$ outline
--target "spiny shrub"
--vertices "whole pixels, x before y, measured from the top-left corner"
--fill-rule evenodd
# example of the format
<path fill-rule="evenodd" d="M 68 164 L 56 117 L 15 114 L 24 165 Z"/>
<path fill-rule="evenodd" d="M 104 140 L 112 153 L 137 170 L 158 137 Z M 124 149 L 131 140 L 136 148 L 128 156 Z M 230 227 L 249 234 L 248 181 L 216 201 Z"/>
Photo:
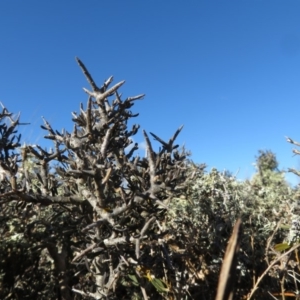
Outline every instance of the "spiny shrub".
<path fill-rule="evenodd" d="M 142 99 L 144 94 L 122 100 L 119 90 L 124 81 L 111 87 L 112 76 L 99 88 L 82 62 L 76 59 L 91 87 L 91 91 L 84 89 L 88 96 L 86 107 L 81 103 L 79 113 L 72 112 L 74 127 L 71 133 L 65 130 L 57 131 L 45 120 L 42 127 L 48 134 L 44 137 L 53 142 L 53 148 L 48 150 L 38 145 L 20 145 L 21 136 L 17 134 L 17 128 L 20 124 L 19 116 L 14 117 L 4 106 L 0 115 L 0 231 L 2 239 L 0 245 L 0 299 L 215 299 L 220 272 L 226 247 L 237 219 L 242 218 L 243 232 L 240 236 L 237 268 L 236 299 L 267 299 L 288 290 L 296 289 L 297 275 L 290 276 L 290 270 L 296 272 L 297 262 L 296 256 L 280 256 L 286 249 L 288 254 L 297 247 L 296 194 L 285 182 L 282 173 L 278 171 L 276 157 L 270 152 L 261 152 L 257 160 L 258 172 L 250 181 L 241 182 L 229 174 L 213 169 L 209 172 L 204 171 L 207 166 L 195 164 L 187 158 L 189 154 L 184 148 L 180 149 L 175 141 L 182 128 L 178 129 L 169 141 L 165 141 L 155 134 L 149 134 L 162 145 L 160 150 L 154 151 L 148 133 L 143 131 L 148 157 L 142 158 L 135 154 L 139 144 L 132 142 L 132 137 L 139 131 L 139 125 L 128 126 L 128 120 L 137 116 L 130 110 L 136 101 Z M 281 267 L 290 260 L 296 267 Z M 291 228 L 289 232 L 282 230 L 281 225 Z"/>
<path fill-rule="evenodd" d="M 26 145 L 20 147 L 20 137 L 14 142 L 17 127 L 20 123 L 4 107 L 0 117 L 2 122 L 1 133 L 1 217 L 3 242 L 2 247 L 2 281 L 1 298 L 8 297 L 50 299 L 48 298 L 77 299 L 88 296 L 97 299 L 129 299 L 133 297 L 151 297 L 187 293 L 184 275 L 173 266 L 167 238 L 168 230 L 165 225 L 167 209 L 173 198 L 179 196 L 192 172 L 187 164 L 185 151 L 178 151 L 175 140 L 182 128 L 181 126 L 167 143 L 153 133 L 150 134 L 163 145 L 158 152 L 154 151 L 147 133 L 143 130 L 148 158 L 141 158 L 135 154 L 139 144 L 132 144 L 132 137 L 138 132 L 139 124 L 128 128 L 127 123 L 129 119 L 138 116 L 130 110 L 136 100 L 142 99 L 144 94 L 122 100 L 119 91 L 124 81 L 109 87 L 114 78 L 110 78 L 99 88 L 81 61 L 76 59 L 91 87 L 91 91 L 84 89 L 88 96 L 86 108 L 81 104 L 79 114 L 73 113 L 74 128 L 72 132 L 54 130 L 45 119 L 42 127 L 47 133 L 46 138 L 53 141 L 53 149 L 47 150 L 38 145 Z"/>

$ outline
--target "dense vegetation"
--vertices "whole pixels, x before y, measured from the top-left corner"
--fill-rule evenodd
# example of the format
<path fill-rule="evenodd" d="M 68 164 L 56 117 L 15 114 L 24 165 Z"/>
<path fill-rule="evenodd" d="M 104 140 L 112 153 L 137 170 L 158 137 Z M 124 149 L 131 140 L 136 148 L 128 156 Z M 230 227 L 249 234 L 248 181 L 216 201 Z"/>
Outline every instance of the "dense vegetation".
<path fill-rule="evenodd" d="M 48 134 L 44 137 L 53 141 L 53 149 L 44 149 L 38 145 L 20 145 L 21 137 L 16 130 L 23 125 L 4 105 L 0 117 L 0 299 L 227 299 L 285 299 L 289 296 L 296 298 L 299 280 L 298 238 L 299 232 L 298 201 L 300 192 L 286 183 L 283 172 L 279 170 L 275 154 L 271 151 L 260 151 L 256 160 L 257 174 L 250 180 L 240 182 L 231 174 L 213 169 L 207 172 L 205 164 L 196 164 L 189 159 L 189 153 L 174 143 L 182 128 L 178 129 L 169 141 L 164 141 L 154 133 L 149 134 L 162 145 L 158 150 L 153 149 L 148 133 L 143 131 L 148 156 L 144 159 L 135 154 L 138 144 L 132 144 L 131 138 L 139 129 L 139 125 L 127 126 L 128 120 L 137 116 L 130 109 L 143 95 L 121 99 L 119 90 L 124 81 L 110 87 L 112 76 L 99 88 L 81 61 L 76 59 L 91 87 L 91 91 L 84 89 L 88 96 L 86 108 L 81 104 L 79 113 L 73 113 L 74 128 L 72 133 L 55 130 L 45 119 L 42 127 Z M 299 147 L 298 143 L 288 138 L 289 142 Z"/>

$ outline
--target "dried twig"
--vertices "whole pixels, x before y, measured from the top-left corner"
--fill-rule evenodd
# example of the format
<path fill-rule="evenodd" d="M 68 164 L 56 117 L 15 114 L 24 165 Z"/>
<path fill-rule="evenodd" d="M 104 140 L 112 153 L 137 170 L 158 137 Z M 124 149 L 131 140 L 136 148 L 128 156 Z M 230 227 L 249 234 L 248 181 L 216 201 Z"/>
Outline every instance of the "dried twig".
<path fill-rule="evenodd" d="M 241 219 L 238 219 L 234 227 L 232 235 L 228 243 L 223 262 L 220 274 L 217 293 L 216 300 L 232 300 L 234 293 L 234 288 L 236 276 L 237 257 L 239 249 L 239 245 L 241 240 Z"/>
<path fill-rule="evenodd" d="M 272 261 L 268 267 L 258 279 L 255 285 L 252 289 L 250 293 L 247 298 L 247 300 L 250 300 L 254 294 L 258 287 L 258 286 L 262 280 L 274 265 L 278 262 L 283 258 L 295 250 L 300 247 L 300 244 L 296 244 L 290 249 L 286 252 L 284 253 L 276 259 Z"/>

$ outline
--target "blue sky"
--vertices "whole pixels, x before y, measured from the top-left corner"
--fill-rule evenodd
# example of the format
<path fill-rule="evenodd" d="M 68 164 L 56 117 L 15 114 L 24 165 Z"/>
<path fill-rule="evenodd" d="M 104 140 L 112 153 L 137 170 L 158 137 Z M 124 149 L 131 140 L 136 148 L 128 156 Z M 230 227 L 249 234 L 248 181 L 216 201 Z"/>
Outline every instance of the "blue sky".
<path fill-rule="evenodd" d="M 281 168 L 295 167 L 300 170 L 300 160 L 292 154 L 292 146 L 286 142 L 284 135 L 300 141 L 300 1 L 223 1 L 135 0 L 103 1 L 99 0 L 41 1 L 7 1 L 0 2 L 0 100 L 13 112 L 21 112 L 21 121 L 32 122 L 30 126 L 19 128 L 26 142 L 44 144 L 41 115 L 45 117 L 55 129 L 72 129 L 71 111 L 78 111 L 80 102 L 86 104 L 87 98 L 81 87 L 90 88 L 74 59 L 77 55 L 85 64 L 99 85 L 110 76 L 114 75 L 115 83 L 124 79 L 126 83 L 122 88 L 124 97 L 145 93 L 146 98 L 131 109 L 141 115 L 133 121 L 147 131 L 151 131 L 164 139 L 169 139 L 182 123 L 184 128 L 178 139 L 179 144 L 192 151 L 192 158 L 195 162 L 208 164 L 208 169 L 215 167 L 221 170 L 226 169 L 234 173 L 240 169 L 238 177 L 243 179 L 251 177 L 254 171 L 252 164 L 259 149 L 269 149 L 276 153 Z M 299 182 L 295 176 L 289 175 L 288 180 L 293 183 Z M 136 136 L 136 142 L 143 142 L 141 134 Z"/>

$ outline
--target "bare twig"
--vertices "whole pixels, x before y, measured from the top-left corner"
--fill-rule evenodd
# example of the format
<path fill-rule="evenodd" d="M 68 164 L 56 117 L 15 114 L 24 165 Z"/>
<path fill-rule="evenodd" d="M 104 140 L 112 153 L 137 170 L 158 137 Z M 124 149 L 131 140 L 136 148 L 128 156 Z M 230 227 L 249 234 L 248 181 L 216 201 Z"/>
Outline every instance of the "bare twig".
<path fill-rule="evenodd" d="M 85 66 L 82 62 L 77 56 L 76 58 L 75 58 L 77 62 L 82 70 L 84 74 L 87 79 L 93 90 L 94 91 L 100 91 L 100 90 L 95 83 L 92 77 Z"/>
<path fill-rule="evenodd" d="M 252 289 L 248 297 L 247 296 L 247 300 L 250 300 L 254 294 L 258 287 L 258 286 L 262 280 L 274 265 L 278 262 L 283 258 L 295 250 L 300 247 L 300 244 L 296 244 L 290 249 L 286 252 L 284 253 L 276 259 L 272 261 L 268 267 L 258 279 L 255 285 Z"/>
<path fill-rule="evenodd" d="M 228 243 L 223 262 L 221 270 L 220 275 L 217 293 L 216 300 L 231 300 L 234 294 L 234 290 L 237 261 L 237 257 L 239 249 L 239 245 L 241 240 L 241 219 L 238 219 L 234 227 L 232 235 Z"/>

